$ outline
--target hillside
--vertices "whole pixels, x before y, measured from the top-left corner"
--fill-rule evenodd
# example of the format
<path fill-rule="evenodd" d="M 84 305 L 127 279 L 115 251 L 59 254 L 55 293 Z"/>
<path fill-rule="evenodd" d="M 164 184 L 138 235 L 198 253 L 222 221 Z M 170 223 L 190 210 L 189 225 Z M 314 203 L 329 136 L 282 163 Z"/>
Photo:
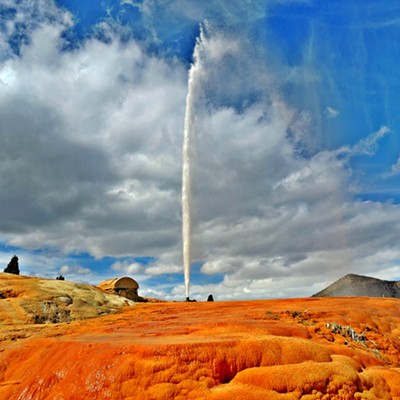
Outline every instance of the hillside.
<path fill-rule="evenodd" d="M 136 304 L 127 299 L 106 293 L 93 286 L 66 281 L 29 277 L 5 273 L 0 273 L 0 317 L 1 325 L 0 338 L 5 335 L 10 335 L 12 331 L 26 324 L 35 324 L 35 325 L 67 322 L 100 316 L 119 311 L 122 306 Z M 22 327 L 21 334 L 25 331 Z"/>
<path fill-rule="evenodd" d="M 335 282 L 323 290 L 312 296 L 315 297 L 333 297 L 356 296 L 379 297 L 389 297 L 400 298 L 400 282 L 394 281 L 387 281 L 365 276 L 353 274 L 348 274 Z"/>
<path fill-rule="evenodd" d="M 203 399 L 218 400 L 283 400 L 352 399 L 379 400 L 400 399 L 400 300 L 389 298 L 368 298 L 352 297 L 220 302 L 141 303 L 133 307 L 124 307 L 117 313 L 100 317 L 55 324 L 39 324 L 14 322 L 14 332 L 20 329 L 21 336 L 0 335 L 0 399 L 66 400 L 81 399 L 116 400 L 199 400 Z M 2 322 L 0 330 L 7 332 L 8 325 Z M 20 296 L 28 299 L 26 292 Z"/>

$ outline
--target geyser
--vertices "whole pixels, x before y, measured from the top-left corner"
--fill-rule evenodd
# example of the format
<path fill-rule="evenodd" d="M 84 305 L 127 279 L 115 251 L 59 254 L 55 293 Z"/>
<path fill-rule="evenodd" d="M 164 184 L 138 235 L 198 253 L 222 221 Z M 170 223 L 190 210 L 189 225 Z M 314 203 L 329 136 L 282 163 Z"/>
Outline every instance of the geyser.
<path fill-rule="evenodd" d="M 191 252 L 192 243 L 191 242 L 191 228 L 192 224 L 191 217 L 191 152 L 192 140 L 195 128 L 195 102 L 197 95 L 197 89 L 201 68 L 199 48 L 203 39 L 203 31 L 200 26 L 200 34 L 197 39 L 193 54 L 193 61 L 189 70 L 188 85 L 188 91 L 186 99 L 186 108 L 184 124 L 183 149 L 182 148 L 183 158 L 182 185 L 182 227 L 183 249 L 183 261 L 185 289 L 186 299 L 189 300 L 190 276 Z"/>

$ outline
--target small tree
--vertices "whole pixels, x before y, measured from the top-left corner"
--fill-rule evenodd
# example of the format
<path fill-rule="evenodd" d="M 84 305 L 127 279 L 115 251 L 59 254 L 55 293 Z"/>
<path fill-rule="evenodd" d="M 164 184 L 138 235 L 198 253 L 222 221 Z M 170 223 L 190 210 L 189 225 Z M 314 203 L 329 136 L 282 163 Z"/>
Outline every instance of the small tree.
<path fill-rule="evenodd" d="M 56 280 L 65 280 L 65 278 L 61 275 L 59 276 L 58 277 L 57 275 Z"/>
<path fill-rule="evenodd" d="M 8 265 L 4 270 L 5 273 L 9 273 L 19 275 L 20 271 L 19 270 L 18 257 L 15 255 L 14 255 Z"/>

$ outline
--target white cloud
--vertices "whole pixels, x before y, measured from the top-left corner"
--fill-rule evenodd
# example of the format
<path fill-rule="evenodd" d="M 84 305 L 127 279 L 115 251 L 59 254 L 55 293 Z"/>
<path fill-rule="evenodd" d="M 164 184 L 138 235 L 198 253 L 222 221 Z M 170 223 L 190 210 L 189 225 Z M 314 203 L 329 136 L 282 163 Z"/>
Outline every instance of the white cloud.
<path fill-rule="evenodd" d="M 378 141 L 391 132 L 387 126 L 381 126 L 378 131 L 374 132 L 358 142 L 353 146 L 342 147 L 339 152 L 344 154 L 348 153 L 350 156 L 361 155 L 372 155 L 376 152 L 378 148 Z"/>
<path fill-rule="evenodd" d="M 153 265 L 146 267 L 145 272 L 146 274 L 151 275 L 163 275 L 172 274 L 183 273 L 183 270 L 182 266 L 174 265 L 167 265 L 159 264 L 157 265 Z"/>
<path fill-rule="evenodd" d="M 63 26 L 45 24 L 35 31 L 30 45 L 23 48 L 22 57 L 7 61 L 8 75 L 16 77 L 0 94 L 3 171 L 5 175 L 0 184 L 4 194 L 2 200 L 6 206 L 1 225 L 7 232 L 4 237 L 13 245 L 31 248 L 45 245 L 61 248 L 66 251 L 89 251 L 96 256 L 130 254 L 131 245 L 142 241 L 141 250 L 154 255 L 177 239 L 175 227 L 179 222 L 180 149 L 186 78 L 183 67 L 170 65 L 161 60 L 145 55 L 135 41 L 122 46 L 116 38 L 111 45 L 92 40 L 72 53 L 59 53 L 58 42 Z"/>
<path fill-rule="evenodd" d="M 327 106 L 324 112 L 325 116 L 328 118 L 335 118 L 339 116 L 339 111 L 330 106 Z"/>
<path fill-rule="evenodd" d="M 92 271 L 88 268 L 82 267 L 78 265 L 71 265 L 73 266 L 67 265 L 65 265 L 60 268 L 59 273 L 63 275 L 87 275 L 92 273 Z"/>
<path fill-rule="evenodd" d="M 143 4 L 139 1 L 135 0 L 120 0 L 121 4 L 128 4 L 132 6 L 140 9 L 141 8 L 141 4 Z"/>
<path fill-rule="evenodd" d="M 16 83 L 16 75 L 14 71 L 11 66 L 10 67 L 11 62 L 5 62 L 1 68 L 0 71 L 0 83 L 4 84 L 5 85 L 11 86 Z"/>
<path fill-rule="evenodd" d="M 384 175 L 384 177 L 388 177 L 395 176 L 399 174 L 400 174 L 400 156 L 399 156 L 396 162 L 396 163 L 391 166 L 391 171 L 388 173 Z"/>
<path fill-rule="evenodd" d="M 128 275 L 142 272 L 142 265 L 138 263 L 130 263 L 126 261 L 121 262 L 119 261 L 117 262 L 116 262 L 111 265 L 111 269 L 117 272 L 121 272 Z"/>
<path fill-rule="evenodd" d="M 201 268 L 201 272 L 208 275 L 216 274 L 220 274 L 232 271 L 234 269 L 235 263 L 233 259 L 229 259 L 229 257 L 226 257 L 226 258 L 214 260 L 209 260 L 204 263 Z"/>
<path fill-rule="evenodd" d="M 122 261 L 112 264 L 112 271 L 135 275 L 145 292 L 170 299 L 183 297 L 183 286 L 155 281 L 154 276 L 181 273 L 181 222 L 180 218 L 181 150 L 188 73 L 178 60 L 168 61 L 146 54 L 141 44 L 132 40 L 123 44 L 115 36 L 107 45 L 92 38 L 70 53 L 60 51 L 61 32 L 68 24 L 68 15 L 57 10 L 56 22 L 42 21 L 31 33 L 31 42 L 21 49 L 21 55 L 1 63 L 0 120 L 0 160 L 2 171 L 0 182 L 0 240 L 27 249 L 48 247 L 60 250 L 56 256 L 21 254 L 21 264 L 26 272 L 53 275 L 58 271 L 73 277 L 84 273 L 87 280 L 97 280 L 96 271 L 72 265 L 65 254 L 83 252 L 99 257 L 107 255 L 119 257 L 154 256 L 158 261 L 148 266 Z M 193 259 L 205 261 L 200 272 L 211 280 L 222 274 L 222 282 L 200 285 L 192 273 L 192 297 L 205 298 L 211 293 L 218 299 L 294 296 L 308 296 L 320 290 L 322 285 L 350 272 L 372 274 L 390 279 L 398 277 L 398 246 L 400 211 L 398 205 L 354 200 L 349 192 L 353 175 L 346 162 L 355 154 L 373 154 L 379 142 L 389 131 L 385 126 L 352 147 L 329 151 L 315 151 L 305 157 L 297 150 L 298 143 L 307 140 L 309 117 L 288 107 L 280 91 L 281 71 L 257 61 L 259 56 L 231 32 L 227 35 L 211 34 L 204 43 L 199 99 L 196 109 L 196 130 L 193 155 Z M 338 111 L 328 106 L 326 116 L 337 116 Z M 391 170 L 397 174 L 397 162 Z"/>

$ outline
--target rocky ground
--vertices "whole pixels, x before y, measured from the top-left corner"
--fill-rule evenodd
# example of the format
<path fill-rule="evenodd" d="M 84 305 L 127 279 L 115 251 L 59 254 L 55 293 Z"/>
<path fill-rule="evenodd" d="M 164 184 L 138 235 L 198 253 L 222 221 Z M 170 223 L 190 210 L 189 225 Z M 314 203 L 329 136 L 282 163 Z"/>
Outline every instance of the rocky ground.
<path fill-rule="evenodd" d="M 117 313 L 86 319 L 76 319 L 68 322 L 42 323 L 33 317 L 25 322 L 11 319 L 1 321 L 0 362 L 0 399 L 32 399 L 139 399 L 209 399 L 213 400 L 252 399 L 290 400 L 295 399 L 400 399 L 400 300 L 385 298 L 355 298 L 322 298 L 227 302 L 169 303 L 143 303 L 124 307 Z M 0 300 L 0 317 L 6 316 L 11 303 L 4 305 L 6 298 Z M 7 334 L 18 330 L 24 331 L 20 336 Z"/>
<path fill-rule="evenodd" d="M 0 340 L 15 338 L 30 337 L 32 330 L 41 330 L 40 325 L 44 324 L 67 323 L 76 320 L 91 318 L 118 312 L 122 306 L 131 306 L 136 304 L 127 299 L 106 293 L 93 286 L 66 281 L 28 277 L 5 273 L 0 273 Z M 25 328 L 32 325 L 36 325 L 29 329 Z"/>

